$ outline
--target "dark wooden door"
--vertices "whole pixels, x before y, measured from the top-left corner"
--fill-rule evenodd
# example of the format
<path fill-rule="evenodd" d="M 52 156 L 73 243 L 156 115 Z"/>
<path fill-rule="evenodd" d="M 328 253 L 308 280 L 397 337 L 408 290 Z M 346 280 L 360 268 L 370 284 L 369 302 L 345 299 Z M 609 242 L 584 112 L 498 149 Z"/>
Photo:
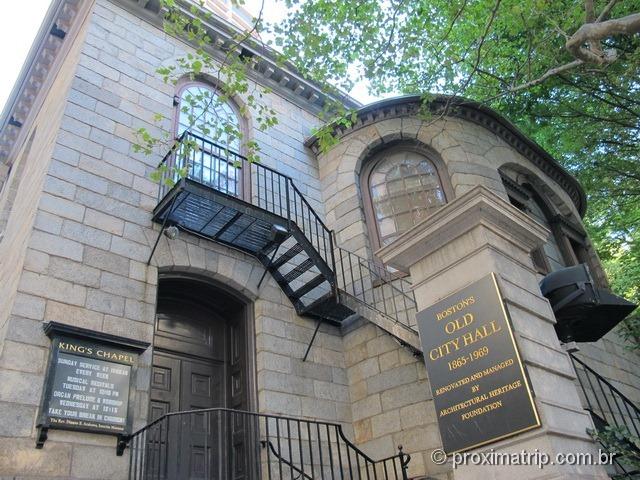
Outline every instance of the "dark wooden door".
<path fill-rule="evenodd" d="M 150 415 L 153 420 L 169 412 L 195 410 L 217 407 L 240 409 L 246 408 L 244 341 L 240 312 L 223 319 L 213 309 L 197 303 L 183 300 L 170 300 L 159 301 L 156 321 L 150 403 Z M 160 477 L 171 479 L 225 479 L 247 480 L 247 459 L 245 454 L 246 430 L 241 416 L 222 413 L 202 412 L 170 417 L 165 435 L 166 462 L 161 465 Z"/>

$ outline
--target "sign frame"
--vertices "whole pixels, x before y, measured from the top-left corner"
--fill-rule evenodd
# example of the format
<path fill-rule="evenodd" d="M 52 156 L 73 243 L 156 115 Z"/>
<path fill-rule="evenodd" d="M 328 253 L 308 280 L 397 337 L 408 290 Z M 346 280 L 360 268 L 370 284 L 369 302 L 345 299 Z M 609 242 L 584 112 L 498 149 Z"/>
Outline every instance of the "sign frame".
<path fill-rule="evenodd" d="M 46 373 L 36 426 L 38 430 L 36 440 L 36 449 L 42 449 L 47 438 L 49 429 L 55 429 L 111 435 L 116 436 L 120 439 L 132 433 L 133 417 L 132 399 L 137 377 L 139 355 L 149 347 L 151 343 L 138 340 L 100 332 L 51 321 L 43 324 L 44 333 L 51 339 L 51 347 L 49 352 Z M 59 368 L 56 361 L 60 354 L 70 355 L 129 367 L 129 379 L 127 391 L 126 406 L 126 419 L 123 429 L 110 431 L 105 428 L 59 423 L 53 422 L 49 411 L 57 368 Z M 79 342 L 85 346 L 101 346 L 125 353 L 132 361 L 127 361 L 115 359 L 99 359 L 94 356 L 77 352 L 60 351 L 60 343 L 65 341 Z"/>
<path fill-rule="evenodd" d="M 534 399 L 535 395 L 525 366 L 522 361 L 519 349 L 514 336 L 512 321 L 505 307 L 503 298 L 499 287 L 497 274 L 491 273 L 457 290 L 417 313 L 416 317 L 423 351 L 423 356 L 428 376 L 433 399 L 436 409 L 438 424 L 444 449 L 448 455 L 477 448 L 543 426 Z M 515 366 L 517 370 L 511 374 L 515 381 L 520 380 L 526 394 L 526 401 L 527 413 L 533 422 L 520 428 L 499 434 L 487 436 L 480 441 L 470 444 L 462 444 L 452 448 L 444 445 L 446 443 L 443 428 L 444 421 L 440 419 L 440 406 L 438 406 L 438 389 L 442 382 L 435 383 L 434 367 L 429 364 L 435 361 L 431 357 L 431 344 L 427 344 L 428 340 L 429 330 L 424 326 L 429 320 L 439 322 L 434 316 L 434 312 L 438 312 L 442 307 L 446 306 L 467 291 L 472 298 L 474 289 L 487 288 L 482 282 L 491 282 L 490 292 L 496 296 L 490 299 L 499 305 L 485 307 L 495 307 L 494 315 L 499 313 L 499 323 L 505 327 L 506 331 L 502 336 L 502 348 L 509 348 L 509 353 L 513 355 L 513 361 L 508 367 Z M 449 379 L 450 383 L 446 382 L 441 384 L 448 387 L 472 376 L 459 378 L 461 373 L 466 373 L 462 367 L 458 372 L 452 373 Z M 447 420 L 447 426 L 451 422 L 453 426 L 462 425 L 460 419 L 456 425 L 453 420 L 456 414 Z M 464 322 L 450 328 L 459 328 L 458 334 L 466 326 Z M 443 324 L 455 319 L 458 315 L 454 313 Z M 460 351 L 458 355 L 467 356 L 470 352 Z M 462 411 L 469 407 L 464 407 L 451 412 Z M 476 429 L 474 433 L 482 436 L 480 430 Z M 454 354 L 450 360 L 458 360 Z M 487 410 L 486 414 L 491 415 L 491 410 Z M 481 342 L 477 347 L 485 345 Z M 461 297 L 468 297 L 466 293 Z M 476 319 L 474 317 L 469 324 Z M 466 342 L 462 342 L 466 348 Z M 454 403 L 453 407 L 459 406 Z M 452 443 L 451 438 L 448 443 Z M 445 313 L 444 309 L 441 313 Z"/>

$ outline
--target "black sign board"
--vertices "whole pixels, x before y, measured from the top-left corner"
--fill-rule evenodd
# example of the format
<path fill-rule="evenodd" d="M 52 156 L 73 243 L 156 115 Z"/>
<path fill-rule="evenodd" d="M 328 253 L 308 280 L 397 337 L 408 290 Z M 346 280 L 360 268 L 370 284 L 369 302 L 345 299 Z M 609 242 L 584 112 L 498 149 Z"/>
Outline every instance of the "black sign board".
<path fill-rule="evenodd" d="M 444 450 L 449 453 L 466 450 L 508 437 L 540 426 L 540 421 L 499 290 L 496 278 L 493 273 L 416 314 L 424 356 L 436 410 Z"/>
<path fill-rule="evenodd" d="M 149 347 L 147 343 L 69 326 L 53 322 L 45 324 L 45 332 L 53 339 L 38 426 L 40 431 L 37 447 L 41 448 L 46 438 L 47 429 L 54 428 L 120 435 L 130 434 L 132 417 L 129 407 L 130 393 L 136 372 L 137 359 L 140 352 Z"/>

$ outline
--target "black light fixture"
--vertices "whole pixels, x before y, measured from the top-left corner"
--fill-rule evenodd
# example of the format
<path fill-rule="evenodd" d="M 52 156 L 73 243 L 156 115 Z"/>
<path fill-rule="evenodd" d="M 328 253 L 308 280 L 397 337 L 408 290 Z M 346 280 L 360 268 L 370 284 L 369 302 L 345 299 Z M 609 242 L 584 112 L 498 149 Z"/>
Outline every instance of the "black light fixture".
<path fill-rule="evenodd" d="M 587 266 L 581 264 L 576 266 L 565 268 L 548 274 L 540 283 L 541 292 L 549 300 L 557 320 L 555 328 L 559 338 L 563 343 L 576 342 L 594 342 L 601 338 L 619 323 L 638 306 L 606 290 L 596 288 Z"/>
<path fill-rule="evenodd" d="M 289 235 L 289 231 L 284 226 L 277 224 L 272 224 L 270 231 L 270 241 L 277 245 L 281 244 Z"/>

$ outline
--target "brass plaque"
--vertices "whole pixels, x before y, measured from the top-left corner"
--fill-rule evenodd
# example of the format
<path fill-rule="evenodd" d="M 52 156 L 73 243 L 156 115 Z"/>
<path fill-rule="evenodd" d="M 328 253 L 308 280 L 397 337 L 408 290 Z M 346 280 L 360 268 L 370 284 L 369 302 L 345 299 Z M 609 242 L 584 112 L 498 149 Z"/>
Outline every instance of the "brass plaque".
<path fill-rule="evenodd" d="M 418 313 L 417 319 L 424 356 L 436 410 L 444 451 L 452 453 L 470 449 L 517 434 L 541 425 L 526 374 L 519 355 L 508 316 L 503 304 L 495 274 L 492 273 Z"/>

